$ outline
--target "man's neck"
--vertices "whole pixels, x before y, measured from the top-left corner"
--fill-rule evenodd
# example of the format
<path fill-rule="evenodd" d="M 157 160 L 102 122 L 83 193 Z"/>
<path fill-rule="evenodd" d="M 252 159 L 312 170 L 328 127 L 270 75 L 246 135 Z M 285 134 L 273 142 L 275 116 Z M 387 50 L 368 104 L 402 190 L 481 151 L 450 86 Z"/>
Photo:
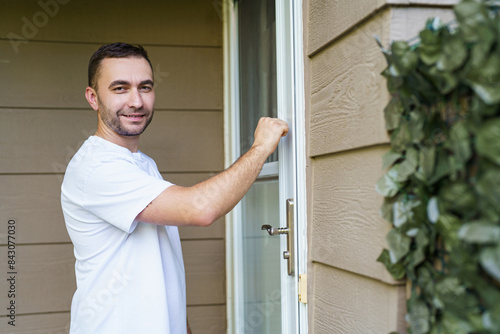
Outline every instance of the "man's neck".
<path fill-rule="evenodd" d="M 103 126 L 101 122 L 98 122 L 98 128 L 95 135 L 113 143 L 126 148 L 135 154 L 138 150 L 139 144 L 139 139 L 140 135 L 134 136 L 123 136 L 118 134 L 107 127 Z"/>

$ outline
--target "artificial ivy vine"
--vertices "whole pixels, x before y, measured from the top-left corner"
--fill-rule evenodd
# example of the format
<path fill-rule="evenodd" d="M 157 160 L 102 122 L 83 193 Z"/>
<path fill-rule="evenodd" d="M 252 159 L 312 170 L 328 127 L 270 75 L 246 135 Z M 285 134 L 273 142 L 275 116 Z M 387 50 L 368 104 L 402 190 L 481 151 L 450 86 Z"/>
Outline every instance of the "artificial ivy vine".
<path fill-rule="evenodd" d="M 383 263 L 394 278 L 408 280 L 411 285 L 411 294 L 407 302 L 408 331 L 414 334 L 433 333 L 500 333 L 500 18 L 497 5 L 490 1 L 463 0 L 453 8 L 457 20 L 451 25 L 441 25 L 437 19 L 429 20 L 419 35 L 419 42 L 413 45 L 400 41 L 391 43 L 390 51 L 381 48 L 389 64 L 383 73 L 392 98 L 384 110 L 386 127 L 390 134 L 391 149 L 383 156 L 383 165 L 387 172 L 377 183 L 377 189 L 385 198 L 381 213 L 393 226 L 387 236 L 389 249 L 383 251 L 378 260 Z"/>

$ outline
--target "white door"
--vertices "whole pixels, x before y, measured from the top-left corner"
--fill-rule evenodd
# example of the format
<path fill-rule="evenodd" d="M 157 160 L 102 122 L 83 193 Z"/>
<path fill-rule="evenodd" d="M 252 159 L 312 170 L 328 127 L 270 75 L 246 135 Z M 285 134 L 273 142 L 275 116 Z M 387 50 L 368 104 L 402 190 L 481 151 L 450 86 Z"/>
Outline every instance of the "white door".
<path fill-rule="evenodd" d="M 228 333 L 241 334 L 283 334 L 307 333 L 307 305 L 299 300 L 299 275 L 306 273 L 306 226 L 304 124 L 301 13 L 301 2 L 265 0 L 239 0 L 227 2 L 225 8 L 225 17 L 226 127 L 229 131 L 226 140 L 227 163 L 231 163 L 250 148 L 253 141 L 253 132 L 260 117 L 265 116 L 278 117 L 287 121 L 290 127 L 289 135 L 281 141 L 277 151 L 267 161 L 258 179 L 243 200 L 227 218 L 227 231 L 228 305 Z M 278 230 L 287 234 L 275 234 Z"/>

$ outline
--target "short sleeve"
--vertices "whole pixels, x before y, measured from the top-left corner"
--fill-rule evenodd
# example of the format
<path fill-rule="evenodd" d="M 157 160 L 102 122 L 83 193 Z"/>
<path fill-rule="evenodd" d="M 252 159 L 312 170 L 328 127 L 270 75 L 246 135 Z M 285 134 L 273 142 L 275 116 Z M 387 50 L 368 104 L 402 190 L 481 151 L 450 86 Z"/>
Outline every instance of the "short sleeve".
<path fill-rule="evenodd" d="M 134 221 L 138 214 L 162 192 L 172 184 L 160 178 L 150 175 L 132 162 L 125 160 L 118 160 L 101 164 L 93 169 L 85 183 L 84 194 L 84 208 L 105 221 L 119 228 L 127 233 L 131 233 L 134 229 L 137 223 Z"/>

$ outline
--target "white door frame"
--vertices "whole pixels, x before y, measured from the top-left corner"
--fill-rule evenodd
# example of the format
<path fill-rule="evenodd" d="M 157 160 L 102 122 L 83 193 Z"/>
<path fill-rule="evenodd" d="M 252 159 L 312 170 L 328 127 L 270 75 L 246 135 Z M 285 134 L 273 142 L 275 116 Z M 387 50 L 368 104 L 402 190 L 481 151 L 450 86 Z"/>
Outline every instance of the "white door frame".
<path fill-rule="evenodd" d="M 279 164 L 280 175 L 284 175 L 284 168 L 292 169 L 294 173 L 287 173 L 293 178 L 280 183 L 280 193 L 289 198 L 295 198 L 296 241 L 295 276 L 286 279 L 292 288 L 284 291 L 290 291 L 295 295 L 282 294 L 282 308 L 290 304 L 290 300 L 297 299 L 299 274 L 307 274 L 307 216 L 306 183 L 305 114 L 302 17 L 302 1 L 276 0 L 276 36 L 278 117 L 288 122 L 290 129 L 290 135 L 280 143 L 279 161 L 294 161 L 293 166 L 286 166 Z M 238 31 L 233 0 L 223 0 L 223 41 L 224 73 L 224 120 L 225 166 L 229 167 L 239 156 L 239 120 L 238 71 L 232 71 L 238 67 L 237 50 Z M 237 306 L 241 298 L 240 293 L 239 281 L 236 277 L 237 273 L 241 273 L 241 256 L 234 242 L 234 235 L 241 235 L 237 223 L 241 216 L 241 208 L 239 204 L 226 217 L 226 238 L 227 330 L 227 334 L 237 334 L 238 319 L 245 319 Z M 302 334 L 307 333 L 307 304 L 297 303 L 283 313 L 282 324 L 298 330 Z M 285 201 L 280 198 L 280 220 L 285 221 Z M 286 250 L 286 238 L 281 238 L 281 251 Z M 286 261 L 281 261 L 282 271 L 286 273 Z M 285 156 L 291 151 L 293 157 Z M 294 187 L 287 186 L 294 183 Z"/>

